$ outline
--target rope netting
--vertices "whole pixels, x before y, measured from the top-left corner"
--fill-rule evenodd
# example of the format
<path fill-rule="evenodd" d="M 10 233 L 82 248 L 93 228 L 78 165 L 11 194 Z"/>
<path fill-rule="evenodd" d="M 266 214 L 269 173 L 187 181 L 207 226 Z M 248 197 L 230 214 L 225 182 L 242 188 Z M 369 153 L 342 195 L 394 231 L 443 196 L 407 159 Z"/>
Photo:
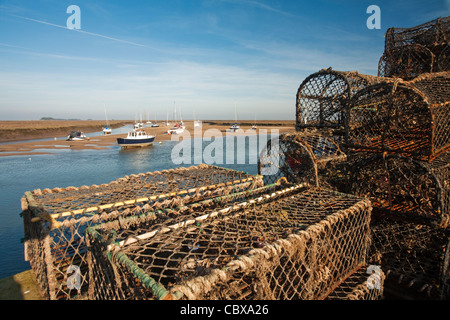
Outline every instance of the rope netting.
<path fill-rule="evenodd" d="M 450 112 L 448 107 L 450 99 L 450 72 L 423 74 L 412 81 L 406 82 L 400 80 L 377 83 L 359 91 L 352 99 L 350 103 L 350 112 L 346 143 L 347 147 L 361 151 L 376 152 L 385 152 L 401 154 L 414 157 L 423 160 L 430 160 L 450 147 Z"/>
<path fill-rule="evenodd" d="M 332 165 L 345 160 L 346 156 L 341 150 L 338 144 L 333 140 L 331 136 L 319 132 L 312 131 L 289 134 L 291 133 L 283 134 L 270 140 L 261 152 L 258 161 L 258 173 L 263 176 L 264 183 L 272 183 L 283 177 L 290 183 L 308 183 L 318 187 L 320 183 L 319 178 L 320 172 Z"/>
<path fill-rule="evenodd" d="M 90 289 L 90 299 L 296 299 L 323 299 L 364 264 L 369 243 L 370 202 L 350 195 L 296 185 L 263 196 L 229 206 L 223 203 L 218 206 L 201 208 L 202 215 L 190 220 L 182 219 L 155 229 L 155 225 L 134 218 L 125 228 L 104 224 L 90 228 L 87 233 L 91 248 L 90 255 L 95 262 L 91 271 L 97 279 Z"/>
<path fill-rule="evenodd" d="M 197 166 L 152 172 L 124 177 L 107 184 L 90 186 L 47 189 L 27 192 L 22 200 L 25 237 L 25 254 L 37 276 L 43 294 L 50 299 L 71 299 L 87 292 L 88 274 L 87 249 L 84 236 L 86 228 L 96 224 L 138 214 L 151 208 L 155 209 L 176 207 L 214 197 L 256 188 L 263 185 L 261 177 L 238 171 L 203 164 Z M 74 265 L 77 269 L 80 282 L 76 291 L 69 288 L 67 283 Z"/>
<path fill-rule="evenodd" d="M 321 70 L 308 76 L 301 84 L 298 90 L 296 98 L 296 131 L 306 128 L 331 128 L 337 130 L 344 130 L 347 120 L 347 105 L 349 100 L 356 92 L 369 85 L 381 81 L 382 79 L 374 76 L 361 74 L 355 71 L 346 72 L 342 71 L 335 71 L 330 68 Z"/>
<path fill-rule="evenodd" d="M 419 223 L 410 219 L 398 219 L 392 216 L 377 217 L 374 213 L 371 226 L 372 240 L 368 262 L 381 266 L 391 284 L 385 286 L 386 291 L 393 287 L 397 291 L 401 285 L 405 288 L 406 295 L 414 293 L 421 294 L 420 298 L 441 299 L 445 294 L 445 287 L 442 282 L 444 263 L 448 258 L 449 230 L 437 228 Z"/>
<path fill-rule="evenodd" d="M 353 193 L 371 200 L 373 207 L 399 217 L 420 219 L 422 223 L 444 228 L 450 224 L 450 190 L 449 186 L 450 180 L 450 152 L 440 156 L 430 163 L 415 160 L 411 158 L 393 155 L 389 156 L 376 155 L 372 157 L 368 157 L 358 163 L 351 179 L 353 186 Z"/>
<path fill-rule="evenodd" d="M 378 268 L 372 268 L 368 265 L 362 267 L 350 276 L 335 289 L 333 290 L 331 294 L 326 297 L 326 300 L 379 300 L 383 299 L 384 280 L 385 276 L 382 270 Z"/>

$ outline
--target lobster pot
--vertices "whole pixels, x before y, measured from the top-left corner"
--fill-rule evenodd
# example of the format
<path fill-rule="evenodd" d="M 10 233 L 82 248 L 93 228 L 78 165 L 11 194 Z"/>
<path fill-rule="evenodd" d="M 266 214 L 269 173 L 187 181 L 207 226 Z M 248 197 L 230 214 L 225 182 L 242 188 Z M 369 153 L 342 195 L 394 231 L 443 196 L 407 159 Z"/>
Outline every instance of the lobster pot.
<path fill-rule="evenodd" d="M 419 159 L 429 161 L 450 147 L 450 112 L 449 105 L 450 83 L 449 72 L 422 75 L 410 82 L 396 81 L 388 81 L 372 85 L 358 92 L 352 99 L 350 106 L 349 126 L 347 132 L 346 145 L 351 150 L 373 152 L 386 152 L 406 155 Z"/>
<path fill-rule="evenodd" d="M 323 69 L 307 77 L 301 84 L 298 90 L 296 98 L 296 130 L 299 131 L 305 128 L 331 128 L 338 134 L 345 128 L 347 121 L 347 105 L 351 97 L 358 91 L 371 84 L 381 81 L 379 77 L 372 76 L 361 74 L 355 71 L 350 72 L 337 71 L 330 69 Z"/>
<path fill-rule="evenodd" d="M 368 263 L 372 263 L 380 266 L 386 275 L 385 288 L 386 293 L 390 291 L 402 294 L 403 297 L 429 298 L 438 299 L 444 295 L 442 283 L 444 264 L 448 257 L 447 247 L 449 240 L 448 230 L 441 229 L 407 220 L 393 217 L 375 217 L 371 225 L 372 235 L 372 241 L 369 254 Z"/>
<path fill-rule="evenodd" d="M 295 185 L 253 200 L 241 202 L 229 207 L 203 208 L 203 215 L 155 230 L 135 219 L 132 228 L 114 229 L 105 224 L 90 228 L 87 233 L 91 248 L 92 264 L 96 279 L 89 291 L 91 299 L 232 299 L 240 300 L 265 299 L 321 299 L 326 297 L 334 288 L 365 263 L 369 240 L 370 202 L 350 195 L 313 188 L 306 188 Z"/>
<path fill-rule="evenodd" d="M 302 132 L 304 133 L 282 134 L 268 141 L 266 145 L 261 152 L 258 161 L 258 173 L 262 176 L 265 183 L 272 183 L 284 177 L 289 183 L 307 183 L 314 186 L 319 186 L 319 174 L 328 166 L 345 160 L 346 156 L 341 150 L 337 143 L 329 136 L 315 132 Z"/>
<path fill-rule="evenodd" d="M 366 265 L 356 271 L 346 279 L 326 297 L 326 300 L 380 300 L 384 299 L 383 292 L 385 275 L 379 266 L 371 265 L 370 266 Z"/>
<path fill-rule="evenodd" d="M 433 20 L 423 24 L 410 28 L 397 28 L 393 27 L 388 29 L 385 36 L 385 50 L 379 62 L 378 72 L 378 76 L 399 77 L 405 80 L 410 80 L 424 73 L 434 72 L 449 71 L 448 66 L 448 62 L 442 60 L 447 54 L 443 51 L 447 50 L 450 37 L 450 17 L 446 17 Z"/>
<path fill-rule="evenodd" d="M 424 73 L 429 73 L 434 71 L 437 60 L 433 52 L 426 47 L 418 44 L 408 45 L 400 47 L 396 47 L 384 53 L 380 59 L 378 67 L 378 76 L 383 77 L 398 77 L 407 80 L 411 80 Z"/>
<path fill-rule="evenodd" d="M 387 30 L 385 37 L 385 51 L 389 51 L 395 48 L 401 47 L 412 44 L 417 44 L 431 48 L 432 48 L 439 44 L 447 43 L 450 39 L 450 17 L 444 17 L 429 21 L 423 24 L 409 28 L 404 28 L 392 27 Z"/>
<path fill-rule="evenodd" d="M 168 170 L 128 176 L 119 179 L 108 184 L 78 187 L 56 188 L 26 192 L 22 200 L 25 237 L 25 254 L 35 273 L 43 295 L 50 299 L 72 299 L 80 297 L 87 292 L 88 276 L 88 264 L 86 258 L 87 249 L 84 234 L 87 227 L 103 222 L 118 219 L 154 208 L 171 208 L 213 197 L 252 189 L 262 185 L 262 178 L 245 173 L 207 165 L 200 165 L 193 167 Z"/>
<path fill-rule="evenodd" d="M 449 225 L 450 191 L 450 151 L 436 158 L 433 162 L 425 162 L 395 155 L 387 156 L 377 155 L 363 159 L 356 165 L 352 178 L 352 193 L 370 199 L 374 208 L 374 214 L 386 214 L 419 221 L 424 224 L 445 228 Z"/>

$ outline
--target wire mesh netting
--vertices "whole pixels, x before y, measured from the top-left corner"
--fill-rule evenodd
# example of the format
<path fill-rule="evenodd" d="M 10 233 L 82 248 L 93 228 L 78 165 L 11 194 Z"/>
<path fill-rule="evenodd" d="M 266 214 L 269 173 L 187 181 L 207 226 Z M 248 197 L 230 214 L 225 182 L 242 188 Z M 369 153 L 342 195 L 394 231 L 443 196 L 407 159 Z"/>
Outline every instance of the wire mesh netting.
<path fill-rule="evenodd" d="M 258 173 L 263 176 L 264 183 L 272 183 L 283 177 L 290 183 L 308 183 L 314 186 L 319 186 L 319 175 L 321 171 L 335 163 L 346 160 L 346 155 L 342 152 L 338 144 L 328 135 L 313 131 L 290 134 L 283 134 L 270 140 L 261 152 L 258 161 Z"/>
<path fill-rule="evenodd" d="M 207 165 L 200 165 L 193 167 L 181 168 L 128 176 L 104 185 L 85 186 L 78 188 L 73 187 L 38 190 L 26 193 L 22 200 L 25 237 L 25 253 L 35 273 L 43 294 L 50 299 L 68 299 L 77 298 L 87 291 L 88 277 L 87 249 L 84 236 L 86 228 L 95 224 L 137 214 L 150 208 L 171 208 L 213 197 L 255 188 L 263 184 L 261 177 L 233 170 Z M 74 290 L 68 281 L 73 274 L 71 270 L 76 270 L 79 282 Z"/>
<path fill-rule="evenodd" d="M 355 71 L 347 72 L 333 70 L 330 68 L 321 70 L 308 76 L 301 84 L 298 90 L 296 100 L 296 131 L 306 128 L 332 128 L 337 131 L 344 130 L 347 120 L 347 105 L 349 100 L 356 92 L 369 85 L 383 80 L 378 77 L 361 74 Z"/>
<path fill-rule="evenodd" d="M 90 271 L 96 275 L 95 287 L 90 290 L 93 299 L 295 299 L 324 299 L 334 288 L 365 263 L 369 240 L 370 202 L 353 196 L 314 188 L 304 188 L 295 185 L 253 201 L 245 201 L 230 207 L 222 206 L 201 209 L 203 215 L 189 222 L 185 220 L 157 230 L 143 222 L 133 220 L 134 227 L 114 229 L 105 224 L 90 228 L 88 232 L 92 259 L 96 261 L 93 266 L 102 266 Z"/>
<path fill-rule="evenodd" d="M 376 152 L 385 152 L 401 154 L 424 160 L 430 160 L 450 147 L 450 114 L 448 106 L 450 99 L 450 72 L 442 72 L 423 75 L 409 82 L 398 80 L 393 82 L 389 81 L 372 85 L 358 92 L 351 100 L 349 125 L 346 141 L 347 147 L 361 151 Z"/>
<path fill-rule="evenodd" d="M 446 293 L 443 291 L 442 280 L 444 262 L 449 259 L 447 249 L 449 238 L 448 230 L 433 227 L 428 225 L 424 225 L 412 220 L 400 219 L 390 216 L 378 217 L 374 215 L 371 228 L 372 232 L 372 242 L 368 259 L 370 263 L 380 265 L 389 280 L 392 284 L 386 286 L 385 289 L 389 290 L 390 286 L 397 287 L 401 285 L 412 292 L 421 294 L 422 298 L 440 299 Z"/>
<path fill-rule="evenodd" d="M 351 180 L 353 187 L 352 193 L 370 199 L 374 208 L 384 211 L 396 216 L 410 218 L 420 219 L 422 223 L 444 228 L 448 226 L 450 222 L 449 216 L 450 202 L 450 152 L 437 157 L 432 163 L 418 161 L 408 157 L 375 155 L 364 159 L 359 162 Z"/>

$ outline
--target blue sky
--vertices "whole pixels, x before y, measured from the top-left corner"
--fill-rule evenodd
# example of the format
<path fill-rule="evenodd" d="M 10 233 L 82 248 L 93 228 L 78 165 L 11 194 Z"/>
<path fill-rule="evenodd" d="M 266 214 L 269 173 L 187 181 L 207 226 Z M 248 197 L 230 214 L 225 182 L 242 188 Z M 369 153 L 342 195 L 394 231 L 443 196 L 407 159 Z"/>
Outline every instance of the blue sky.
<path fill-rule="evenodd" d="M 194 0 L 100 1 L 69 0 L 24 1 L 0 1 L 0 120 L 32 120 L 47 116 L 58 118 L 103 119 L 105 105 L 109 119 L 136 119 L 140 114 L 159 119 L 172 118 L 174 108 L 182 112 L 183 119 L 197 118 L 204 119 L 233 119 L 235 104 L 239 119 L 269 119 L 295 120 L 295 96 L 300 83 L 310 74 L 327 67 L 339 70 L 357 70 L 362 73 L 376 75 L 378 62 L 383 52 L 385 31 L 390 27 L 411 27 L 450 13 L 450 0 L 350 1 Z M 65 11 L 69 5 L 78 5 L 81 11 L 81 27 L 79 31 L 66 29 L 66 21 L 72 15 Z M 366 22 L 370 15 L 365 11 L 369 5 L 378 5 L 381 10 L 381 29 L 367 29 Z"/>

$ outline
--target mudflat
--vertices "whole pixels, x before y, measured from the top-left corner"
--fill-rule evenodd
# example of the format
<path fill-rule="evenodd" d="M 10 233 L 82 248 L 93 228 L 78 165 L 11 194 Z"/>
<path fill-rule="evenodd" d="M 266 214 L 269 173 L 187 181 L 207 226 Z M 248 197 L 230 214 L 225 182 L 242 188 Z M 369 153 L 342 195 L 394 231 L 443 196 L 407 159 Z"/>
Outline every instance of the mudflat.
<path fill-rule="evenodd" d="M 48 153 L 48 149 L 102 149 L 117 144 L 117 137 L 126 137 L 127 131 L 121 129 L 121 133 L 96 136 L 82 141 L 68 141 L 59 139 L 66 136 L 72 131 L 81 131 L 85 133 L 96 132 L 101 131 L 106 121 L 96 120 L 37 120 L 35 121 L 0 121 L 0 143 L 7 142 L 0 145 L 0 156 L 29 155 L 43 154 Z M 239 131 L 232 134 L 240 135 L 242 134 L 247 135 L 260 133 L 264 129 L 268 134 L 272 130 L 276 130 L 280 133 L 291 132 L 295 132 L 295 121 L 256 121 L 257 129 L 251 130 L 254 121 L 241 121 Z M 202 121 L 201 131 L 203 137 L 207 133 L 214 135 L 220 132 L 225 135 L 233 121 Z M 156 136 L 154 143 L 170 140 L 173 138 L 181 139 L 167 134 L 168 129 L 173 125 L 167 126 L 161 122 L 159 127 L 149 127 L 143 128 L 146 132 Z M 183 138 L 194 136 L 194 132 L 198 132 L 199 129 L 194 127 L 194 121 L 185 121 L 186 130 Z M 124 126 L 133 124 L 133 120 L 114 120 L 109 122 L 112 128 L 120 128 Z M 44 141 L 29 141 L 37 139 L 49 139 Z"/>

